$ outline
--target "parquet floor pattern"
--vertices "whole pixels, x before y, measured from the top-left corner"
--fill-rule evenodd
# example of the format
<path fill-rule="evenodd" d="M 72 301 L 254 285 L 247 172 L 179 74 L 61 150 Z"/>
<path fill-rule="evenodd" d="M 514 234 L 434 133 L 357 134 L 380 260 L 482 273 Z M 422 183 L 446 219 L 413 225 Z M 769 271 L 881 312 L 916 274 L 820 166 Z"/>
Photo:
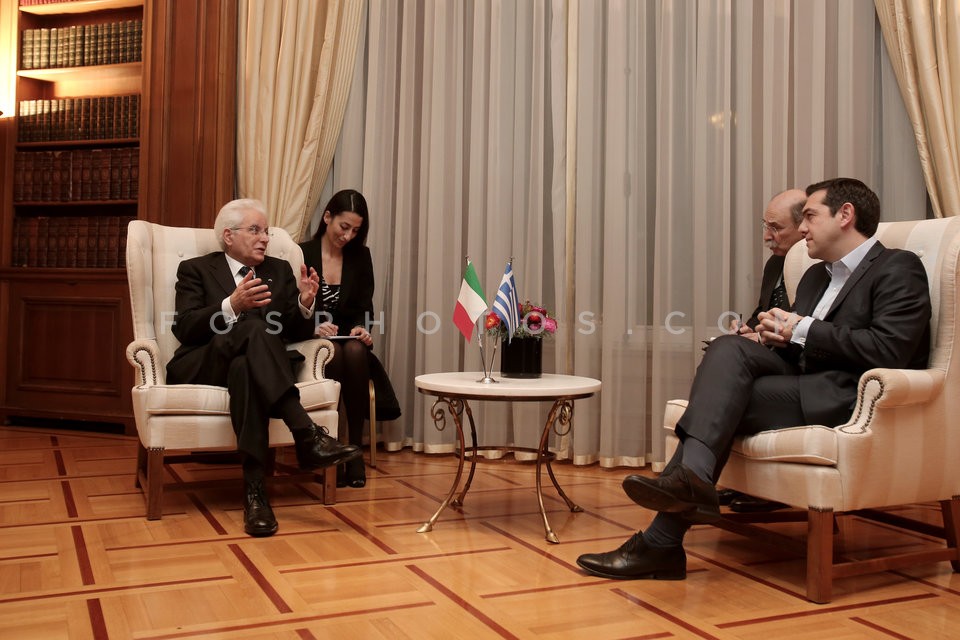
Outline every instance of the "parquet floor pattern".
<path fill-rule="evenodd" d="M 431 533 L 415 532 L 441 501 L 457 467 L 455 457 L 382 452 L 365 489 L 340 489 L 336 506 L 323 507 L 316 484 L 280 483 L 271 486 L 272 502 L 281 524 L 277 536 L 255 540 L 242 534 L 239 475 L 236 466 L 191 464 L 168 466 L 169 481 L 229 478 L 237 481 L 196 490 L 167 491 L 162 521 L 146 521 L 142 494 L 134 486 L 135 440 L 123 436 L 3 426 L 0 430 L 0 637 L 13 640 L 71 638 L 164 640 L 226 638 L 286 639 L 337 638 L 650 638 L 960 638 L 960 580 L 947 563 L 838 581 L 833 603 L 818 606 L 804 600 L 803 561 L 754 545 L 749 539 L 701 525 L 687 535 L 688 577 L 685 581 L 613 581 L 587 577 L 574 564 L 578 554 L 614 548 L 651 517 L 624 496 L 619 485 L 626 472 L 555 464 L 561 485 L 586 512 L 570 513 L 548 483 L 543 492 L 560 545 L 546 544 L 535 500 L 533 465 L 509 460 L 482 463 L 462 511 L 446 510 Z M 840 530 L 847 554 L 934 544 L 930 539 L 847 517 Z M 913 505 L 906 510 L 937 521 L 934 505 Z M 802 537 L 802 525 L 777 525 L 780 531 Z"/>

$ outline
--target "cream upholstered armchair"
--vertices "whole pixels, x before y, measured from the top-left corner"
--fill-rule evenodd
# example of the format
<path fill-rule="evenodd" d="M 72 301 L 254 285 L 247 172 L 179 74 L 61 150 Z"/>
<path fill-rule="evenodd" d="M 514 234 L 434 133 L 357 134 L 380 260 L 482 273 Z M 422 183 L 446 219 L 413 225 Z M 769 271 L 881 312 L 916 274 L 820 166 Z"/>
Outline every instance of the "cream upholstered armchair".
<path fill-rule="evenodd" d="M 831 601 L 833 579 L 928 562 L 950 561 L 954 571 L 960 572 L 958 537 L 960 530 L 960 466 L 956 462 L 960 447 L 960 354 L 954 349 L 960 310 L 956 279 L 960 270 L 960 218 L 880 224 L 877 236 L 885 246 L 912 250 L 921 258 L 928 275 L 932 305 L 930 362 L 927 370 L 872 369 L 861 375 L 856 406 L 848 423 L 832 429 L 820 424 L 783 428 L 735 439 L 733 450 L 719 480 L 719 485 L 807 510 L 792 514 L 807 520 L 806 559 L 806 590 L 808 599 L 820 603 Z M 834 548 L 835 514 L 851 513 L 943 538 L 947 544 L 940 548 L 926 546 L 915 552 L 857 561 L 840 557 L 840 550 Z M 725 514 L 717 526 L 741 533 L 764 535 L 775 544 L 797 546 L 793 540 L 751 523 L 787 520 L 790 514 Z M 944 527 L 920 523 L 874 509 L 923 502 L 940 502 Z M 802 272 L 815 262 L 808 257 L 803 240 L 791 249 L 785 260 L 784 277 L 791 301 Z M 664 420 L 669 458 L 678 442 L 672 430 L 685 409 L 686 401 L 674 400 L 667 403 Z"/>
<path fill-rule="evenodd" d="M 179 228 L 162 226 L 144 221 L 132 221 L 128 228 L 126 259 L 134 326 L 134 339 L 126 349 L 127 358 L 136 371 L 136 383 L 132 390 L 133 408 L 139 439 L 137 483 L 146 493 L 147 519 L 160 519 L 162 512 L 164 461 L 179 453 L 236 449 L 236 438 L 231 425 L 227 390 L 223 387 L 189 384 L 171 385 L 165 384 L 166 366 L 179 344 L 171 330 L 175 307 L 175 285 L 178 266 L 182 260 L 220 250 L 212 229 Z M 300 351 L 306 358 L 297 383 L 302 403 L 315 423 L 324 426 L 336 437 L 338 426 L 339 383 L 323 377 L 325 364 L 333 357 L 333 347 L 329 341 L 314 339 L 288 346 Z M 268 255 L 288 260 L 297 275 L 303 262 L 301 250 L 283 229 L 271 228 Z M 282 421 L 273 418 L 269 424 L 271 446 L 293 444 L 292 435 Z M 335 468 L 323 471 L 324 502 L 331 505 L 335 499 Z"/>

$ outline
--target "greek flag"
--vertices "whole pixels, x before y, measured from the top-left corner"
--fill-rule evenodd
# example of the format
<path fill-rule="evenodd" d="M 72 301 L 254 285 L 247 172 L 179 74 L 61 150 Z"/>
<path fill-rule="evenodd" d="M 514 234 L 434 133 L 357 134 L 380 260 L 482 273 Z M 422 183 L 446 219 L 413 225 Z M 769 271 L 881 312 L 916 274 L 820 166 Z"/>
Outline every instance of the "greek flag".
<path fill-rule="evenodd" d="M 493 304 L 493 311 L 501 320 L 506 330 L 509 342 L 520 324 L 519 309 L 519 301 L 512 269 L 512 259 L 507 265 Z"/>

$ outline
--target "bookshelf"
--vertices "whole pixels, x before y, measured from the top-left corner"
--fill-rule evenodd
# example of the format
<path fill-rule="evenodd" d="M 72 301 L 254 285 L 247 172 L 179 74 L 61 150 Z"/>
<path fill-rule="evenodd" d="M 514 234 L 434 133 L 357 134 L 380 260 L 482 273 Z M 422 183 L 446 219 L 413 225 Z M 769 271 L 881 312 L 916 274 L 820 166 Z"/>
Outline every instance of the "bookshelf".
<path fill-rule="evenodd" d="M 16 29 L 16 107 L 6 153 L 12 172 L 4 198 L 5 215 L 2 278 L 9 311 L 6 321 L 6 373 L 2 412 L 4 418 L 44 418 L 121 424 L 129 432 L 131 377 L 119 346 L 130 340 L 131 324 L 124 261 L 126 224 L 139 216 L 140 118 L 144 71 L 144 0 L 77 0 L 62 2 L 19 0 Z"/>
<path fill-rule="evenodd" d="M 0 421 L 15 425 L 37 419 L 67 428 L 103 429 L 98 422 L 135 434 L 130 391 L 134 374 L 123 353 L 133 334 L 124 257 L 126 221 L 134 217 L 170 226 L 211 227 L 218 208 L 234 196 L 237 0 L 76 0 L 70 1 L 0 0 L 0 129 Z M 99 57 L 83 44 L 87 35 L 119 34 L 121 29 L 103 25 L 141 23 L 140 32 Z M 33 34 L 47 28 L 47 66 L 34 66 Z M 65 28 L 66 44 L 50 64 L 50 30 Z M 30 63 L 24 69 L 23 32 L 31 34 Z M 130 52 L 129 42 L 139 40 L 139 54 Z"/>

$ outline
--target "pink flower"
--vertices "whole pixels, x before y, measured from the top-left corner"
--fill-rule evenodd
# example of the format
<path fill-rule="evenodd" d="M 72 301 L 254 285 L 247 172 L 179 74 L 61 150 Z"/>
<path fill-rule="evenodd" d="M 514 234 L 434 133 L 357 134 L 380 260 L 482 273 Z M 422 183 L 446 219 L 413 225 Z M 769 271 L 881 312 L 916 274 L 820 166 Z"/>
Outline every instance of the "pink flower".
<path fill-rule="evenodd" d="M 552 334 L 556 332 L 557 328 L 557 322 L 552 318 L 547 317 L 544 321 L 543 326 L 545 331 Z"/>

